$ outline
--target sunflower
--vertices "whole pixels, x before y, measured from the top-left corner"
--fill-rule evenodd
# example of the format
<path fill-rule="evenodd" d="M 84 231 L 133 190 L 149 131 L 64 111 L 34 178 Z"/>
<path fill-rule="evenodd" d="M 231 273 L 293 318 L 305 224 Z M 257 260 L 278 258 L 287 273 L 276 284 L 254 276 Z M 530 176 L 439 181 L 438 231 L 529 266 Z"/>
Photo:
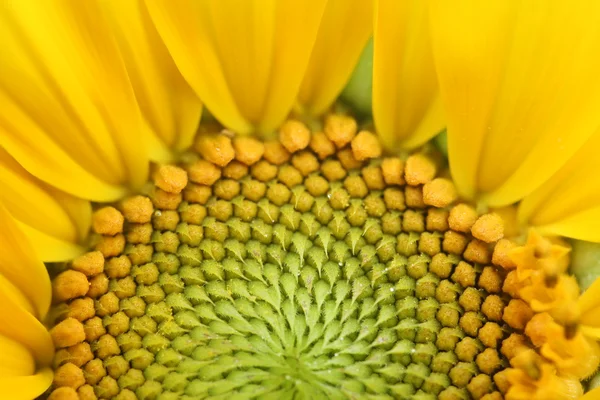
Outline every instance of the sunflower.
<path fill-rule="evenodd" d="M 594 376 L 600 364 L 600 280 L 583 292 L 570 272 L 573 239 L 600 243 L 600 182 L 592 177 L 600 165 L 596 150 L 600 144 L 600 81 L 595 78 L 600 66 L 600 4 L 592 0 L 570 4 L 560 1 L 464 1 L 399 2 L 391 0 L 134 0 L 128 1 L 22 0 L 0 4 L 0 105 L 0 244 L 0 397 L 10 399 L 349 399 L 600 399 Z"/>

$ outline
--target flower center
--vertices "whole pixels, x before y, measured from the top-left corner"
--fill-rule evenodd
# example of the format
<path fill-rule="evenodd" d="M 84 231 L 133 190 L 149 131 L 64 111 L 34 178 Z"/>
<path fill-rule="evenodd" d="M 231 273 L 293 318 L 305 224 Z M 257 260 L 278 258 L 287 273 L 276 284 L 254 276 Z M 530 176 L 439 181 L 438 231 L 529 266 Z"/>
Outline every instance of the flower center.
<path fill-rule="evenodd" d="M 231 139 L 225 135 L 203 135 L 183 167 L 157 166 L 147 194 L 131 197 L 112 207 L 99 208 L 94 215 L 95 249 L 70 263 L 53 280 L 56 321 L 52 333 L 56 345 L 54 394 L 66 386 L 78 391 L 79 398 L 125 399 L 274 398 L 421 398 L 460 399 L 499 393 L 493 375 L 507 366 L 516 348 L 524 343 L 522 332 L 532 313 L 527 305 L 502 293 L 505 271 L 500 267 L 503 248 L 493 244 L 503 236 L 495 215 L 480 216 L 465 205 L 448 208 L 456 196 L 450 181 L 436 177 L 436 155 L 414 154 L 407 159 L 379 157 L 381 151 L 374 135 L 364 130 L 357 135 L 354 120 L 334 115 L 325 124 L 325 133 L 311 133 L 300 123 L 288 120 L 280 132 L 280 142 L 261 143 L 254 139 Z"/>

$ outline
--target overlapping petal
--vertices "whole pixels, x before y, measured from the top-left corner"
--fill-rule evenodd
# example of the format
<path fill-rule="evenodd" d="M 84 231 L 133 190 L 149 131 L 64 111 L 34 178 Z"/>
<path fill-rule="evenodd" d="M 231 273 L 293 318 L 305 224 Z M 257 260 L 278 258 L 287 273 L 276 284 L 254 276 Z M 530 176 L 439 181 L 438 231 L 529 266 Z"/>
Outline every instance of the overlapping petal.
<path fill-rule="evenodd" d="M 49 368 L 44 368 L 34 374 L 18 376 L 4 376 L 0 374 L 0 386 L 2 389 L 2 394 L 6 396 L 5 398 L 13 400 L 29 400 L 37 398 L 44 393 L 51 384 L 53 379 L 53 371 Z"/>
<path fill-rule="evenodd" d="M 32 374 L 35 370 L 35 361 L 27 348 L 20 343 L 6 337 L 0 335 L 0 354 L 2 354 L 2 358 L 0 358 L 0 376 L 20 376 Z"/>
<path fill-rule="evenodd" d="M 2 356 L 0 360 L 0 386 L 3 398 L 18 399 L 32 399 L 43 393 L 51 385 L 53 373 L 48 367 L 52 360 L 54 349 L 50 335 L 44 326 L 30 311 L 28 301 L 25 296 L 0 273 L 0 301 L 2 305 L 0 312 L 0 349 Z"/>
<path fill-rule="evenodd" d="M 600 180 L 596 177 L 600 169 L 600 158 L 597 153 L 600 148 L 600 130 L 598 130 L 575 154 L 560 170 L 539 188 L 524 199 L 519 207 L 521 221 L 530 225 L 539 227 L 541 231 L 549 234 L 560 235 L 589 241 L 600 242 Z"/>
<path fill-rule="evenodd" d="M 596 78 L 600 63 L 600 3 L 592 1 L 568 3 L 559 0 L 482 2 L 471 0 L 455 1 L 435 0 L 430 11 L 433 46 L 447 122 L 451 171 L 462 196 L 481 200 L 494 207 L 516 202 L 533 191 L 556 172 L 592 135 L 600 123 L 600 81 Z"/>
<path fill-rule="evenodd" d="M 0 6 L 0 42 L 3 54 L 0 64 L 0 144 L 29 172 L 40 179 L 70 194 L 99 201 L 109 201 L 121 197 L 128 187 L 139 187 L 146 181 L 148 170 L 148 159 L 142 139 L 143 123 L 133 90 L 119 49 L 99 2 L 94 1 L 58 0 L 42 1 L 25 0 L 12 2 L 3 2 Z"/>
<path fill-rule="evenodd" d="M 50 282 L 46 268 L 42 262 L 38 260 L 37 255 L 27 238 L 4 205 L 0 203 L 0 247 L 0 276 L 23 293 L 28 303 L 27 308 L 31 310 L 41 319 L 45 317 L 50 305 L 51 295 Z M 3 308 L 9 308 L 1 302 Z"/>
<path fill-rule="evenodd" d="M 32 399 L 42 394 L 51 385 L 53 374 L 49 368 L 54 352 L 53 344 L 49 333 L 46 328 L 40 321 L 45 317 L 50 305 L 51 297 L 50 280 L 44 264 L 38 260 L 34 251 L 24 234 L 5 206 L 0 201 L 0 276 L 0 360 L 0 379 L 1 397 L 13 399 Z"/>
<path fill-rule="evenodd" d="M 154 159 L 168 160 L 173 151 L 178 152 L 190 148 L 198 126 L 202 110 L 201 102 L 181 75 L 153 24 L 142 0 L 123 1 L 118 0 L 99 2 L 107 12 L 110 20 L 113 24 L 113 31 L 116 37 L 141 111 L 149 129 L 149 142 L 151 154 Z"/>
<path fill-rule="evenodd" d="M 302 82 L 298 96 L 298 101 L 302 111 L 312 115 L 319 115 L 332 105 L 348 80 L 358 59 L 372 32 L 373 0 L 329 0 L 323 14 L 316 40 L 304 78 Z"/>
<path fill-rule="evenodd" d="M 596 279 L 589 288 L 585 290 L 578 300 L 577 305 L 579 309 L 580 317 L 580 323 L 585 326 L 593 328 L 600 329 L 600 279 Z"/>
<path fill-rule="evenodd" d="M 225 126 L 243 134 L 254 132 L 269 133 L 283 121 L 293 106 L 308 64 L 326 2 L 322 0 L 295 1 L 291 0 L 230 0 L 212 1 L 180 0 L 175 2 L 168 0 L 149 0 L 145 2 L 158 31 L 183 75 L 206 106 Z"/>
<path fill-rule="evenodd" d="M 427 2 L 415 1 L 377 0 L 375 10 L 373 74 L 373 117 L 379 135 L 385 146 L 390 150 L 407 149 L 421 145 L 443 129 L 444 121 L 442 106 L 440 99 L 430 40 Z"/>
<path fill-rule="evenodd" d="M 600 400 L 600 388 L 596 388 L 592 390 L 591 390 L 583 395 L 581 398 L 581 400 Z"/>
<path fill-rule="evenodd" d="M 46 261 L 63 261 L 74 257 L 83 252 L 82 248 L 78 245 L 87 235 L 91 219 L 91 207 L 89 203 L 52 187 L 36 179 L 26 171 L 5 151 L 0 147 L 0 199 L 12 214 L 19 222 L 39 256 Z"/>

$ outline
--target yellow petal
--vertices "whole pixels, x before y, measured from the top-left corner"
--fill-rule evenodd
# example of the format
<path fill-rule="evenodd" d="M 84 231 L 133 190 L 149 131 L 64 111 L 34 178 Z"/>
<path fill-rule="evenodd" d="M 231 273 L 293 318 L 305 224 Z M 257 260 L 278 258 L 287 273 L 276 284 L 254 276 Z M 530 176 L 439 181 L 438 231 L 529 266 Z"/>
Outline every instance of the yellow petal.
<path fill-rule="evenodd" d="M 165 148 L 154 150 L 154 158 L 162 158 L 160 154 L 169 154 L 169 149 L 179 152 L 190 147 L 199 124 L 202 108 L 200 100 L 180 74 L 151 20 L 146 7 L 141 0 L 124 1 L 118 0 L 112 0 L 99 3 L 107 10 L 114 27 L 115 35 L 118 41 L 133 88 L 143 116 L 148 124 L 151 135 L 156 135 Z"/>
<path fill-rule="evenodd" d="M 86 249 L 78 244 L 55 237 L 47 234 L 28 225 L 19 223 L 20 230 L 24 233 L 31 245 L 35 250 L 37 256 L 44 262 L 56 262 L 72 260 L 74 258 L 84 253 Z"/>
<path fill-rule="evenodd" d="M 26 171 L 5 151 L 0 147 L 0 199 L 15 218 L 21 223 L 30 241 L 42 259 L 46 261 L 63 261 L 73 257 L 83 251 L 78 245 L 85 237 L 91 221 L 91 207 L 90 203 L 53 188 L 33 177 Z"/>
<path fill-rule="evenodd" d="M 182 74 L 213 115 L 227 127 L 244 134 L 256 131 L 269 133 L 284 120 L 294 103 L 307 66 L 325 5 L 325 0 L 225 0 L 215 1 L 177 0 L 151 0 L 146 2 L 150 15 Z"/>
<path fill-rule="evenodd" d="M 589 326 L 581 326 L 580 328 L 583 335 L 592 339 L 599 340 L 600 340 L 600 328 L 597 328 Z"/>
<path fill-rule="evenodd" d="M 2 398 L 13 400 L 29 400 L 34 399 L 41 395 L 51 385 L 53 378 L 53 374 L 52 370 L 48 368 L 44 368 L 35 375 L 15 377 L 7 377 L 0 375 L 0 387 L 2 391 Z"/>
<path fill-rule="evenodd" d="M 600 220 L 600 181 L 597 177 L 600 166 L 600 158 L 597 151 L 600 147 L 600 130 L 598 130 L 561 169 L 539 188 L 524 199 L 519 207 L 519 217 L 522 222 L 536 227 L 545 233 L 570 237 L 589 241 L 600 242 L 600 230 L 597 225 Z"/>
<path fill-rule="evenodd" d="M 579 320 L 581 327 L 582 333 L 587 336 L 596 340 L 600 339 L 600 279 L 596 279 L 582 294 L 577 301 L 577 307 L 580 315 Z"/>
<path fill-rule="evenodd" d="M 28 349 L 20 343 L 3 335 L 0 335 L 0 354 L 3 354 L 0 358 L 0 377 L 15 376 L 25 376 L 33 374 L 35 371 L 35 361 Z"/>
<path fill-rule="evenodd" d="M 325 9 L 311 56 L 298 96 L 298 101 L 303 112 L 313 115 L 318 115 L 324 112 L 335 100 L 347 82 L 372 32 L 373 0 L 329 0 Z"/>
<path fill-rule="evenodd" d="M 52 340 L 49 333 L 44 326 L 31 312 L 29 301 L 34 299 L 30 297 L 26 298 L 23 293 L 4 276 L 0 274 L 0 304 L 2 304 L 2 308 L 0 308 L 0 334 L 20 343 L 28 348 L 32 353 L 37 362 L 37 365 L 44 366 L 49 365 L 52 359 L 54 350 Z"/>
<path fill-rule="evenodd" d="M 3 50 L 3 61 L 0 65 L 0 144 L 27 170 L 40 179 L 74 195 L 100 201 L 114 200 L 124 195 L 124 186 L 136 188 L 145 183 L 148 172 L 148 160 L 142 140 L 144 126 L 122 57 L 98 1 L 52 0 L 46 1 L 24 0 L 16 2 L 3 2 L 0 9 L 0 45 Z"/>
<path fill-rule="evenodd" d="M 421 145 L 444 128 L 444 120 L 431 48 L 427 7 L 427 2 L 418 1 L 377 0 L 375 11 L 373 77 L 373 118 L 379 134 L 385 146 L 392 150 L 411 148 Z"/>
<path fill-rule="evenodd" d="M 577 305 L 581 314 L 580 319 L 581 324 L 588 328 L 596 328 L 595 331 L 599 334 L 598 328 L 600 328 L 600 279 L 596 279 L 588 289 L 584 291 L 577 301 Z"/>
<path fill-rule="evenodd" d="M 598 221 L 600 221 L 600 207 L 594 207 L 564 218 L 559 221 L 545 225 L 539 226 L 539 230 L 545 234 L 552 235 L 558 235 L 576 239 L 599 243 L 600 241 L 600 233 L 598 227 Z"/>
<path fill-rule="evenodd" d="M 596 388 L 584 394 L 580 399 L 581 400 L 600 400 L 600 388 Z"/>
<path fill-rule="evenodd" d="M 0 203 L 0 246 L 0 276 L 3 276 L 21 291 L 32 304 L 36 315 L 42 320 L 46 314 L 51 300 L 51 290 L 49 276 L 43 263 L 37 259 L 35 252 L 25 235 L 19 228 L 16 222 L 5 207 Z M 0 300 L 1 310 L 9 307 Z"/>
<path fill-rule="evenodd" d="M 600 81 L 596 78 L 600 65 L 600 53 L 596 50 L 600 37 L 600 3 L 593 1 L 572 3 L 556 0 L 537 2 L 516 0 L 483 2 L 474 0 L 454 1 L 435 0 L 431 8 L 432 40 L 447 122 L 450 164 L 454 179 L 462 195 L 471 198 L 478 196 L 490 206 L 506 205 L 519 200 L 534 190 L 559 169 L 592 134 L 600 122 Z"/>

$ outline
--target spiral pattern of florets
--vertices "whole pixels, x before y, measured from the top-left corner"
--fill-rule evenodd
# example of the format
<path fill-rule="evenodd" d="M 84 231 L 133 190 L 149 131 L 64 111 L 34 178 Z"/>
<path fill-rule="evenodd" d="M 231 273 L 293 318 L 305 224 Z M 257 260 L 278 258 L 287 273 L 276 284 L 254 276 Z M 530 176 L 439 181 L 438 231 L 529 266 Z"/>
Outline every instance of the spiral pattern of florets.
<path fill-rule="evenodd" d="M 227 135 L 202 135 L 182 166 L 157 166 L 146 195 L 131 196 L 113 207 L 99 207 L 94 216 L 95 250 L 73 261 L 54 277 L 55 323 L 52 333 L 57 347 L 55 389 L 67 388 L 80 399 L 327 399 L 436 399 L 501 398 L 502 381 L 494 382 L 494 374 L 506 367 L 513 351 L 524 342 L 521 332 L 532 312 L 525 303 L 501 293 L 505 272 L 498 264 L 493 244 L 503 236 L 495 214 L 479 217 L 472 208 L 462 205 L 451 207 L 457 195 L 449 179 L 435 177 L 439 166 L 435 154 L 418 153 L 407 158 L 377 158 L 382 153 L 374 135 L 366 130 L 356 134 L 356 123 L 347 117 L 333 116 L 325 123 L 325 132 L 310 133 L 302 123 L 289 120 L 280 131 L 280 141 L 264 143 L 248 138 L 231 140 Z"/>

